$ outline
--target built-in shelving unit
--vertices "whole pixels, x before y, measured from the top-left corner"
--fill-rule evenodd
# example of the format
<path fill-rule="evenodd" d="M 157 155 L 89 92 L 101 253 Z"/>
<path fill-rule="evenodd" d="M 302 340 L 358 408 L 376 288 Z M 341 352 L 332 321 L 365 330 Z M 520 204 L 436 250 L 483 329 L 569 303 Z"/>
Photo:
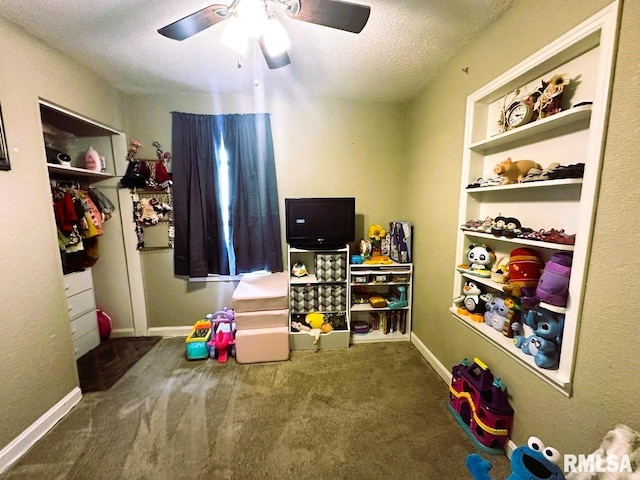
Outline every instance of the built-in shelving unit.
<path fill-rule="evenodd" d="M 93 183 L 114 177 L 114 138 L 123 134 L 114 130 L 41 99 L 40 110 L 48 172 L 54 186 L 73 185 L 74 189 L 80 186 L 88 188 Z M 100 344 L 100 338 L 97 321 L 96 301 L 92 268 L 81 269 L 79 265 L 76 270 L 66 273 L 64 280 L 70 323 L 70 331 L 77 359 Z M 84 168 L 86 151 L 91 147 L 98 151 L 104 162 L 104 171 L 95 171 Z M 59 164 L 56 159 L 57 154 L 67 155 L 70 160 L 71 166 Z"/>
<path fill-rule="evenodd" d="M 524 246 L 533 248 L 544 263 L 555 251 L 571 252 L 573 257 L 567 308 L 542 305 L 565 316 L 564 332 L 558 369 L 539 368 L 532 357 L 515 347 L 514 341 L 485 323 L 478 323 L 460 314 L 455 305 L 450 308 L 452 317 L 474 332 L 479 342 L 486 342 L 504 352 L 517 363 L 570 396 L 577 343 L 598 189 L 618 19 L 618 2 L 614 2 L 605 9 L 468 97 L 460 197 L 459 224 L 501 215 L 519 219 L 522 225 L 537 230 L 564 229 L 567 234 L 576 234 L 574 246 L 530 239 L 498 237 L 490 233 L 460 229 L 457 236 L 456 264 L 467 263 L 466 252 L 471 243 L 483 243 L 491 247 L 498 257 L 508 256 L 511 250 Z M 517 89 L 521 92 L 533 92 L 545 80 L 557 74 L 565 76 L 571 81 L 565 89 L 560 112 L 501 133 L 498 124 L 500 113 L 507 103 L 505 98 Z M 522 159 L 534 160 L 544 168 L 556 162 L 562 165 L 584 164 L 584 178 L 547 180 L 505 185 L 469 188 L 477 179 L 493 177 L 494 166 L 509 157 L 514 161 Z M 485 293 L 501 293 L 503 285 L 486 278 L 455 272 L 452 297 L 460 296 L 465 279 L 473 279 Z"/>
<path fill-rule="evenodd" d="M 49 173 L 56 175 L 64 175 L 72 177 L 85 177 L 94 182 L 115 176 L 114 155 L 114 139 L 122 134 L 122 133 L 49 102 L 40 100 L 40 110 L 45 147 L 47 155 Z M 85 154 L 90 147 L 94 148 L 104 160 L 104 169 L 100 171 L 93 171 L 85 168 Z M 56 152 L 68 155 L 71 162 L 71 166 L 61 165 L 55 160 Z"/>

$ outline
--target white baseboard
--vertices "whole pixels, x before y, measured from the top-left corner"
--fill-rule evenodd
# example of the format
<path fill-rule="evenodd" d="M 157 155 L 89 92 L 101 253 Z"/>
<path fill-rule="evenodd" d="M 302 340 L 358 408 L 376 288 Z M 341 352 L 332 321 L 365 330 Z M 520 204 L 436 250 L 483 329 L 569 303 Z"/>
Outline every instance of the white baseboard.
<path fill-rule="evenodd" d="M 411 332 L 411 342 L 417 349 L 426 360 L 434 369 L 446 384 L 449 385 L 451 382 L 452 375 L 450 369 L 446 368 L 437 358 L 422 342 L 415 334 L 414 332 Z"/>
<path fill-rule="evenodd" d="M 425 359 L 434 369 L 445 383 L 446 385 L 450 385 L 452 377 L 450 370 L 443 365 L 437 358 L 424 344 L 412 331 L 411 334 L 411 342 Z M 508 458 L 511 458 L 512 453 L 518 447 L 512 440 L 508 440 L 505 451 Z"/>
<path fill-rule="evenodd" d="M 174 337 L 182 336 L 187 337 L 191 332 L 193 328 L 192 326 L 177 326 L 175 327 L 153 327 L 148 329 L 148 335 L 151 336 Z"/>
<path fill-rule="evenodd" d="M 41 438 L 77 404 L 81 400 L 82 396 L 80 388 L 76 387 L 12 441 L 0 451 L 0 475 L 20 458 Z"/>

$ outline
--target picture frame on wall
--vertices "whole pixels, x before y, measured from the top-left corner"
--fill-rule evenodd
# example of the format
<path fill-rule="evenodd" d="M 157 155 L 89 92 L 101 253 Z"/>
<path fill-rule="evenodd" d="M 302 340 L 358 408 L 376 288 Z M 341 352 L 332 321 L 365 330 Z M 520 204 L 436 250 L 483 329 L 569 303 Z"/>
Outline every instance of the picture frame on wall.
<path fill-rule="evenodd" d="M 5 133 L 1 107 L 0 108 L 0 170 L 10 170 L 11 168 L 10 166 L 9 155 Z"/>

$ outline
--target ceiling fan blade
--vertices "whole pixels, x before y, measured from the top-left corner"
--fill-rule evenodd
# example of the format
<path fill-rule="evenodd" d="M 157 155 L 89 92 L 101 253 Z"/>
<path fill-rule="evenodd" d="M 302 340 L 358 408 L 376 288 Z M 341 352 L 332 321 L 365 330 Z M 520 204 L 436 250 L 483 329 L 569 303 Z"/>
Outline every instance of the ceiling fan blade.
<path fill-rule="evenodd" d="M 277 55 L 270 55 L 266 48 L 262 36 L 258 40 L 258 41 L 266 62 L 270 70 L 271 69 L 276 69 L 281 68 L 290 64 L 291 62 L 287 52 L 286 51 L 281 54 Z"/>
<path fill-rule="evenodd" d="M 370 7 L 341 0 L 300 0 L 300 11 L 296 14 L 290 16 L 295 19 L 355 33 L 360 33 L 365 26 L 370 16 Z"/>
<path fill-rule="evenodd" d="M 228 10 L 227 5 L 214 4 L 200 10 L 159 29 L 158 33 L 175 40 L 184 40 L 215 24 L 225 20 Z"/>

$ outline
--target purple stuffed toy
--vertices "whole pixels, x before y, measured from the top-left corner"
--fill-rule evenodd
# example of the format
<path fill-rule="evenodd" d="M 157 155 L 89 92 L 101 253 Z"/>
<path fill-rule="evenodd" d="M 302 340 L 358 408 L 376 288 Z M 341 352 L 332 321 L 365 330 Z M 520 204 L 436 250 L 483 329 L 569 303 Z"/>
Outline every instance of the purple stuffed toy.
<path fill-rule="evenodd" d="M 571 271 L 572 257 L 570 253 L 560 252 L 552 255 L 545 265 L 543 272 L 539 280 L 536 290 L 536 296 L 539 300 L 552 305 L 563 307 L 567 306 L 568 290 Z"/>

